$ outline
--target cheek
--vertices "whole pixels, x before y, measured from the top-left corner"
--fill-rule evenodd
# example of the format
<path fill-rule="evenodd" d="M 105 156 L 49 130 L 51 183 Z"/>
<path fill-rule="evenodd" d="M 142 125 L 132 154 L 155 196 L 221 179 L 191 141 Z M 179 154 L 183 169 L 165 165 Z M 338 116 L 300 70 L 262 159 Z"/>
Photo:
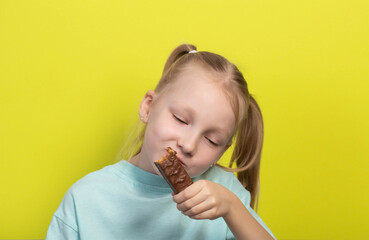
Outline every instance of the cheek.
<path fill-rule="evenodd" d="M 194 165 L 189 169 L 188 170 L 189 175 L 192 177 L 196 177 L 202 174 L 209 169 L 209 168 L 211 164 L 212 163 L 205 163 L 207 164 L 202 163 L 198 163 L 198 164 L 194 166 Z"/>
<path fill-rule="evenodd" d="M 180 135 L 180 129 L 166 116 L 162 116 L 164 117 L 155 118 L 155 120 L 149 122 L 146 128 L 145 139 L 146 137 L 149 144 L 158 146 L 162 148 L 166 148 L 168 146 L 163 146 L 161 145 L 166 144 L 167 141 L 175 140 L 178 135 Z"/>
<path fill-rule="evenodd" d="M 195 161 L 194 160 L 194 165 L 195 165 L 198 171 L 206 171 L 209 167 L 210 165 L 214 163 L 214 164 L 219 160 L 222 155 L 222 152 L 217 151 L 207 148 L 209 147 L 205 147 L 201 150 L 203 151 L 199 151 Z"/>
<path fill-rule="evenodd" d="M 196 159 L 194 159 L 191 171 L 191 176 L 196 176 L 200 175 L 208 169 L 216 160 L 219 154 L 217 154 L 211 151 L 205 150 L 197 153 Z"/>

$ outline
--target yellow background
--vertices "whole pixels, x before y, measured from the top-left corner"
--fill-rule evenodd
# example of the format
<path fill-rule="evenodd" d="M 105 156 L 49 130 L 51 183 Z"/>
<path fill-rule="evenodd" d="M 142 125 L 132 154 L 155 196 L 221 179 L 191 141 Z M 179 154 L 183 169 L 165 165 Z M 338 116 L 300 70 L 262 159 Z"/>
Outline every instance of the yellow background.
<path fill-rule="evenodd" d="M 138 105 L 146 90 L 153 88 L 160 77 L 166 58 L 177 45 L 187 42 L 197 45 L 198 50 L 212 51 L 223 55 L 239 66 L 262 109 L 265 123 L 265 142 L 263 151 L 261 173 L 261 196 L 258 213 L 278 239 L 369 239 L 368 173 L 369 165 L 369 116 L 368 112 L 369 96 L 369 2 L 365 0 L 339 1 L 334 0 L 228 1 L 124 1 L 80 0 L 58 1 L 22 1 L 0 0 L 0 239 L 43 239 L 53 215 L 69 186 L 85 175 L 112 163 L 138 120 Z"/>

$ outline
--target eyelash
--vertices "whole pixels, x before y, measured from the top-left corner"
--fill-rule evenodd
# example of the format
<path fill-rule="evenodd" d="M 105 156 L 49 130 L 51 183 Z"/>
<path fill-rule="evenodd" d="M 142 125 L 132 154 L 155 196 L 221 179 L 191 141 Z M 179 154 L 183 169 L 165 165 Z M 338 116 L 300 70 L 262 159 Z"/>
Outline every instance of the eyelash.
<path fill-rule="evenodd" d="M 219 145 L 208 138 L 206 136 L 206 138 L 209 142 L 211 144 L 214 146 L 218 146 Z"/>
<path fill-rule="evenodd" d="M 183 124 L 189 125 L 188 124 L 188 123 L 184 121 L 175 115 L 173 113 L 173 117 L 179 122 Z"/>
<path fill-rule="evenodd" d="M 175 120 L 182 124 L 188 125 L 189 124 L 178 117 L 176 115 L 172 114 Z M 218 144 L 214 142 L 210 139 L 206 137 L 205 137 L 211 145 L 216 146 L 218 146 Z"/>

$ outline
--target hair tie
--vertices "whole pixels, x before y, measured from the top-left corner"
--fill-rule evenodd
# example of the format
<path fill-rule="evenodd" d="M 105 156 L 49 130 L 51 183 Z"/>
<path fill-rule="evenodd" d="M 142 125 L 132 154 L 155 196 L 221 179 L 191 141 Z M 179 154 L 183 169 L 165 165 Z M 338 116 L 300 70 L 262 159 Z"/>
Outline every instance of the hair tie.
<path fill-rule="evenodd" d="M 196 53 L 197 51 L 196 50 L 192 50 L 187 53 Z"/>

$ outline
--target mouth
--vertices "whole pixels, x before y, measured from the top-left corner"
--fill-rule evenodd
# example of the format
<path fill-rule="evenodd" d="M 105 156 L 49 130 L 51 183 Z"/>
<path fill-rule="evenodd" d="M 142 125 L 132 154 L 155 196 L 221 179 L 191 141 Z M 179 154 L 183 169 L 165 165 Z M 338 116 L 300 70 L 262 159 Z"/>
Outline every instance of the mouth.
<path fill-rule="evenodd" d="M 179 162 L 184 166 L 185 166 L 187 165 L 178 158 Z"/>
<path fill-rule="evenodd" d="M 183 166 L 185 167 L 186 165 L 182 160 L 182 159 L 179 155 L 178 157 L 178 153 L 176 156 L 178 160 L 182 165 Z"/>
<path fill-rule="evenodd" d="M 186 164 L 182 161 L 181 157 L 179 157 L 178 155 L 176 156 L 180 163 L 184 166 L 186 166 Z"/>
<path fill-rule="evenodd" d="M 181 164 L 181 165 L 185 167 L 186 166 L 188 166 L 182 161 L 182 157 L 178 156 L 178 151 L 173 148 L 172 148 L 175 152 L 176 150 L 177 155 L 176 153 L 176 157 Z M 166 154 L 162 155 L 164 156 L 168 153 L 167 152 L 166 150 L 162 151 Z"/>

